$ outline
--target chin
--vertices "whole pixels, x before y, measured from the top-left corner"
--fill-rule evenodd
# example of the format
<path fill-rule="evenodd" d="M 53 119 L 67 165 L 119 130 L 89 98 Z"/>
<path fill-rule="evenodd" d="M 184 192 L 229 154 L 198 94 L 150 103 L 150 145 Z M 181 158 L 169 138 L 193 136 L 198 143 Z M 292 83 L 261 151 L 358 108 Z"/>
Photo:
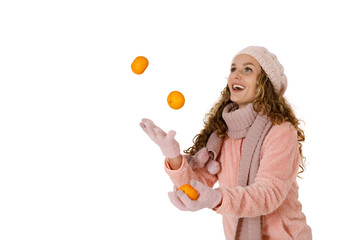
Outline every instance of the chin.
<path fill-rule="evenodd" d="M 230 98 L 231 101 L 239 105 L 242 104 L 244 103 L 241 101 L 242 100 Z"/>
<path fill-rule="evenodd" d="M 238 101 L 234 100 L 236 101 L 232 100 L 231 101 L 235 103 L 240 107 L 243 107 L 251 103 L 251 102 Z"/>

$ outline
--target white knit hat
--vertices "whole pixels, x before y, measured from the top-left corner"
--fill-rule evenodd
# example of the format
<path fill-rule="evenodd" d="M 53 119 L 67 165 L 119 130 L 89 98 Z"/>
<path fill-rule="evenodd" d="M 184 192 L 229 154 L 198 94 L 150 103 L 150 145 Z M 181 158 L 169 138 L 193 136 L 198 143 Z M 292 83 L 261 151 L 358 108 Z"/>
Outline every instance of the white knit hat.
<path fill-rule="evenodd" d="M 276 90 L 282 95 L 283 95 L 287 87 L 287 78 L 285 74 L 284 73 L 284 69 L 282 65 L 280 63 L 275 55 L 269 52 L 266 48 L 257 46 L 251 46 L 242 50 L 238 53 L 236 54 L 234 58 L 237 56 L 241 54 L 246 54 L 251 56 L 254 57 L 263 69 L 269 78 L 273 85 Z"/>

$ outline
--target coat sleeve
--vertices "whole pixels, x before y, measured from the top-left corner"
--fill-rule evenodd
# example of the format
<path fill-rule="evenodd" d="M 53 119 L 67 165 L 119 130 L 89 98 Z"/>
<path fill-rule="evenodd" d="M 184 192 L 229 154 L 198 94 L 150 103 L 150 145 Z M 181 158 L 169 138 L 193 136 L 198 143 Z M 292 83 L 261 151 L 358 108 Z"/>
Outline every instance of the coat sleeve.
<path fill-rule="evenodd" d="M 293 183 L 296 179 L 298 172 L 300 156 L 298 151 L 299 146 L 297 138 L 297 130 L 289 123 L 285 123 L 278 126 L 274 125 L 266 137 L 262 147 L 259 170 L 254 183 L 248 186 L 244 187 L 239 186 L 234 188 L 218 188 L 221 192 L 223 197 L 221 205 L 214 210 L 220 214 L 238 218 L 247 217 L 252 217 L 266 215 L 277 209 L 285 199 Z"/>
<path fill-rule="evenodd" d="M 189 184 L 191 180 L 197 180 L 210 187 L 213 187 L 215 183 L 216 183 L 218 179 L 216 175 L 212 175 L 207 171 L 206 167 L 204 167 L 200 169 L 193 170 L 188 163 L 184 156 L 182 158 L 182 164 L 180 168 L 176 170 L 172 170 L 169 165 L 169 164 L 166 158 L 165 161 L 165 170 L 166 172 L 170 177 L 172 181 L 176 187 L 179 187 L 185 184 Z"/>

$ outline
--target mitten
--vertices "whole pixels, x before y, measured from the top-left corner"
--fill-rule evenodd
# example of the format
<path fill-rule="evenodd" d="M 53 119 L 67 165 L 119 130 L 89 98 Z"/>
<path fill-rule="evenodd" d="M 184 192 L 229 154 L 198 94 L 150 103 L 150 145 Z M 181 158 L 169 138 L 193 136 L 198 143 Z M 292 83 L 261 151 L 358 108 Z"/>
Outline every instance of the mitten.
<path fill-rule="evenodd" d="M 189 160 L 189 164 L 192 168 L 193 169 L 197 169 L 202 168 L 206 165 L 208 172 L 214 175 L 218 173 L 220 170 L 220 165 L 218 161 L 216 161 L 217 156 L 220 151 L 222 143 L 222 139 L 217 136 L 217 132 L 215 130 L 210 136 L 207 143 L 206 147 L 205 147 L 201 149 Z"/>
<path fill-rule="evenodd" d="M 195 200 L 191 200 L 183 191 L 179 190 L 174 186 L 174 191 L 168 193 L 170 200 L 174 206 L 183 211 L 197 211 L 204 208 L 209 208 L 211 209 L 216 207 L 220 204 L 222 199 L 222 195 L 220 191 L 211 188 L 196 180 L 191 180 L 190 185 L 198 191 L 199 197 Z"/>
<path fill-rule="evenodd" d="M 172 130 L 167 134 L 160 128 L 154 124 L 151 120 L 147 119 L 143 119 L 141 123 L 140 124 L 141 127 L 144 131 L 160 148 L 164 156 L 168 158 L 175 158 L 179 156 L 180 154 L 180 148 L 179 144 L 175 139 L 176 132 Z"/>
<path fill-rule="evenodd" d="M 218 173 L 220 170 L 220 165 L 218 161 L 214 160 L 214 154 L 205 147 L 201 149 L 192 157 L 188 156 L 186 157 L 188 161 L 191 168 L 194 169 L 200 169 L 204 167 L 206 165 L 208 172 L 214 175 Z"/>
<path fill-rule="evenodd" d="M 218 161 L 211 159 L 206 163 L 206 167 L 208 171 L 208 172 L 214 175 L 218 173 L 220 170 L 220 165 Z"/>
<path fill-rule="evenodd" d="M 193 157 L 192 155 L 189 161 L 188 161 L 191 168 L 194 169 L 199 169 L 203 168 L 210 158 L 210 156 L 205 146 L 204 148 L 200 149 Z"/>

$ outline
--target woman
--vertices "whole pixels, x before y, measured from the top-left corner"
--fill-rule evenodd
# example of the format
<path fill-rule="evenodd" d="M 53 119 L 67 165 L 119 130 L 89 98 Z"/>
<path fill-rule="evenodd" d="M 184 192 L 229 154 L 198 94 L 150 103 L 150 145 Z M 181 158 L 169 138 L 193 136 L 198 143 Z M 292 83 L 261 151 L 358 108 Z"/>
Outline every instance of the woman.
<path fill-rule="evenodd" d="M 305 139 L 304 133 L 299 126 L 299 121 L 295 116 L 291 107 L 283 96 L 287 86 L 287 80 L 282 66 L 274 54 L 270 53 L 267 48 L 252 46 L 244 49 L 235 55 L 231 64 L 230 73 L 226 87 L 222 92 L 220 99 L 206 116 L 204 129 L 194 139 L 194 145 L 186 151 L 190 155 L 186 156 L 180 155 L 180 148 L 178 143 L 174 138 L 175 132 L 171 131 L 167 134 L 158 127 L 150 120 L 144 119 L 140 125 L 153 141 L 159 145 L 165 156 L 165 169 L 175 185 L 174 192 L 169 193 L 170 200 L 178 209 L 186 211 L 195 211 L 208 207 L 223 216 L 223 225 L 226 239 L 312 239 L 311 229 L 306 223 L 306 218 L 302 211 L 302 207 L 298 199 L 298 190 L 297 179 L 299 167 L 304 170 L 301 142 Z M 178 191 L 177 187 L 189 183 L 199 192 L 198 200 L 190 200 L 184 192 Z M 219 188 L 211 189 L 218 180 Z"/>

